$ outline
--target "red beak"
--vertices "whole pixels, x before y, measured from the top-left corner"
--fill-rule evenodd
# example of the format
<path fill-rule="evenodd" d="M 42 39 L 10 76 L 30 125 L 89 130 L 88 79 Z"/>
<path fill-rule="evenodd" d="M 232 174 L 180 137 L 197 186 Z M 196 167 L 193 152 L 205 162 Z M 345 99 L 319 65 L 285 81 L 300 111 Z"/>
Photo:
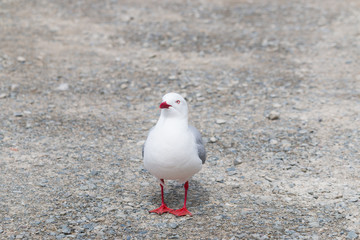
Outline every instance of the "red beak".
<path fill-rule="evenodd" d="M 172 106 L 168 104 L 167 104 L 165 100 L 164 103 L 163 101 L 160 105 L 161 110 L 162 109 L 166 108 L 166 109 Z"/>

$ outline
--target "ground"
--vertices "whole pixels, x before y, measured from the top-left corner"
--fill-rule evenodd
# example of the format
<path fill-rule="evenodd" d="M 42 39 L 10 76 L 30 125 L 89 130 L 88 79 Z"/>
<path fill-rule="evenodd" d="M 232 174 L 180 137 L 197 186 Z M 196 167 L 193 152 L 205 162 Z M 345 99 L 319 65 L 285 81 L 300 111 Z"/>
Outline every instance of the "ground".
<path fill-rule="evenodd" d="M 0 0 L 0 239 L 144 239 L 174 238 L 185 239 L 356 239 L 360 233 L 360 156 L 359 152 L 360 136 L 360 3 L 356 0 L 274 1 L 256 0 L 140 1 Z M 160 185 L 143 167 L 141 149 L 149 129 L 157 122 L 161 97 L 170 90 L 185 96 L 190 107 L 190 122 L 202 132 L 206 145 L 208 158 L 201 171 L 189 181 L 188 208 L 194 216 L 176 217 L 170 214 L 158 215 L 147 212 L 160 205 Z M 164 198 L 170 208 L 182 207 L 183 186 L 169 181 Z"/>

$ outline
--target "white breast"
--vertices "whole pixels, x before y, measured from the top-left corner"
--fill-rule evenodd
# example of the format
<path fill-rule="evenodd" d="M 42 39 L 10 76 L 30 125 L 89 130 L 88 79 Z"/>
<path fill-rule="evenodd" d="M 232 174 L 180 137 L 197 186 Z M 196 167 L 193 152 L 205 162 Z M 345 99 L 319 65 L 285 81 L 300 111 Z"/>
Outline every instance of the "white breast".
<path fill-rule="evenodd" d="M 179 129 L 171 127 L 171 131 L 168 127 L 157 128 L 155 127 L 153 131 L 151 131 L 146 141 L 144 152 L 144 166 L 151 174 L 160 179 L 165 179 L 176 180 L 180 182 L 185 182 L 195 174 L 201 170 L 202 162 L 198 156 L 194 137 L 187 128 Z"/>

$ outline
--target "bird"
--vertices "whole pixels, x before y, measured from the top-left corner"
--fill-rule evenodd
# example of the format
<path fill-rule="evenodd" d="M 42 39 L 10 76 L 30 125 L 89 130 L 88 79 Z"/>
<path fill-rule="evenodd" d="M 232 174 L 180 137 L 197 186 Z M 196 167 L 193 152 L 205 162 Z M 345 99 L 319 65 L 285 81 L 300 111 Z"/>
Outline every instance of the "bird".
<path fill-rule="evenodd" d="M 142 154 L 145 169 L 158 179 L 160 180 L 161 194 L 161 200 L 162 202 L 160 207 L 150 211 L 150 213 L 156 213 L 160 215 L 164 213 L 169 213 L 178 216 L 192 215 L 190 211 L 186 208 L 187 194 L 189 185 L 188 180 L 195 174 L 199 172 L 206 160 L 206 152 L 201 133 L 193 126 L 188 124 L 188 106 L 186 100 L 179 94 L 171 92 L 164 95 L 160 106 L 161 111 L 160 116 L 155 126 L 150 129 L 146 140 L 143 146 Z M 184 204 L 182 208 L 175 210 L 166 206 L 164 199 L 164 189 L 165 180 L 175 180 L 180 183 L 184 184 Z"/>

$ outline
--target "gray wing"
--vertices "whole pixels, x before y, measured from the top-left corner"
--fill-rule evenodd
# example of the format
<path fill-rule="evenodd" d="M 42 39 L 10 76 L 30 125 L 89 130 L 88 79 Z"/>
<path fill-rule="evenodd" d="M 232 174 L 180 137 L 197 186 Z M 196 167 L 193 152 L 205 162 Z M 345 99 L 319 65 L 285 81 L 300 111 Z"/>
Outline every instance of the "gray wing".
<path fill-rule="evenodd" d="M 203 142 L 201 134 L 196 128 L 190 125 L 189 126 L 190 133 L 191 131 L 194 136 L 195 136 L 196 142 L 198 153 L 199 158 L 201 159 L 203 164 L 205 163 L 206 159 L 206 151 Z"/>
<path fill-rule="evenodd" d="M 144 158 L 144 151 L 145 143 L 147 142 L 145 142 L 142 147 L 142 158 Z"/>

